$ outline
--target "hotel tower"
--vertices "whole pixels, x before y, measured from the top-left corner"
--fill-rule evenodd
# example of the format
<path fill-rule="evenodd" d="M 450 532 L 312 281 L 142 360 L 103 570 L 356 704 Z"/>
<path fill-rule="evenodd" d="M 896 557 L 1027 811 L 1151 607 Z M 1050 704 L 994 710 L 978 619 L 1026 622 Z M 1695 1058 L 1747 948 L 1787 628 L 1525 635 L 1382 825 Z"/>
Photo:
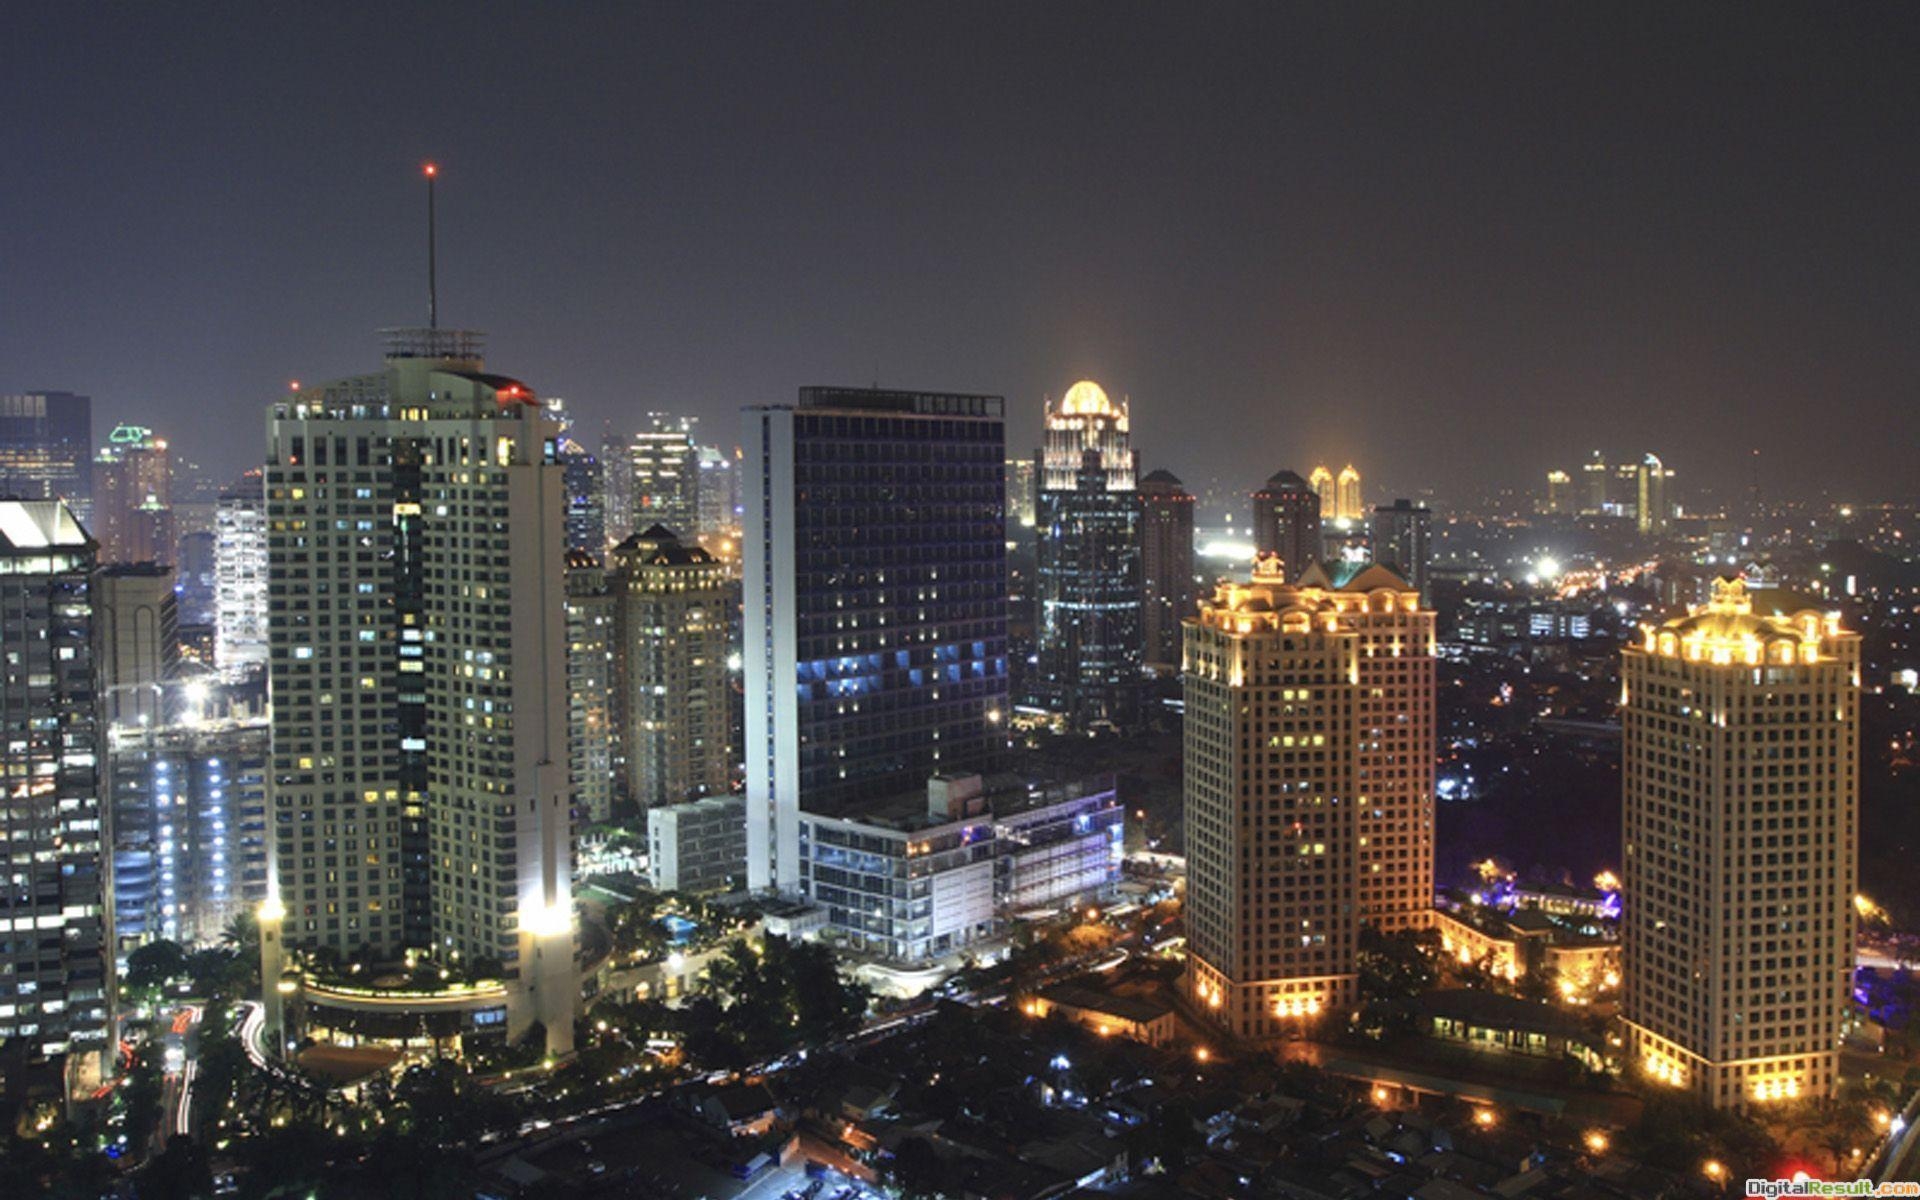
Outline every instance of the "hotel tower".
<path fill-rule="evenodd" d="M 1860 637 L 1806 599 L 1729 579 L 1716 582 L 1711 603 L 1645 631 L 1643 641 L 1623 653 L 1624 827 L 1624 1005 L 1632 1058 L 1646 1075 L 1722 1109 L 1833 1094 L 1855 945 L 1852 902 L 1856 882 L 1859 737 Z"/>
<path fill-rule="evenodd" d="M 542 1023 L 550 1053 L 569 1052 L 579 997 L 572 917 L 563 467 L 557 457 L 558 429 L 527 385 L 484 368 L 477 334 L 443 329 L 389 330 L 385 369 L 291 394 L 271 410 L 265 483 L 268 523 L 268 637 L 272 717 L 269 891 L 261 919 L 271 1025 L 283 947 L 391 957 L 425 949 L 504 979 L 509 1037 Z"/>
<path fill-rule="evenodd" d="M 1189 964 L 1182 986 L 1196 1009 L 1236 1036 L 1266 1038 L 1356 1002 L 1358 929 L 1367 922 L 1388 930 L 1422 925 L 1432 905 L 1434 713 L 1434 614 L 1400 578 L 1378 565 L 1335 578 L 1316 565 L 1289 585 L 1277 555 L 1262 555 L 1249 583 L 1224 582 L 1185 627 L 1185 725 Z"/>

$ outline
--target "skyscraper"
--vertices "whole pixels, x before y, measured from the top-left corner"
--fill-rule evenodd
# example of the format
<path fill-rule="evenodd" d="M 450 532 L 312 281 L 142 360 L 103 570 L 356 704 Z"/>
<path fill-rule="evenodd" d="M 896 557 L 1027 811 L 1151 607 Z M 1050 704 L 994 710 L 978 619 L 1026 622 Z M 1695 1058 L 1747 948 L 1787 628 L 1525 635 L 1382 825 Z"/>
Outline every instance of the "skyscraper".
<path fill-rule="evenodd" d="M 1671 503 L 1668 493 L 1668 485 L 1674 473 L 1654 454 L 1648 452 L 1636 468 L 1635 483 L 1635 511 L 1638 533 L 1659 535 L 1666 532 L 1670 524 L 1672 513 Z"/>
<path fill-rule="evenodd" d="M 1150 666 L 1176 672 L 1181 660 L 1182 622 L 1190 615 L 1197 592 L 1194 556 L 1194 497 L 1170 471 L 1156 470 L 1140 481 L 1143 632 L 1144 661 Z"/>
<path fill-rule="evenodd" d="M 1373 508 L 1370 531 L 1371 549 L 1373 560 L 1394 570 L 1409 582 L 1416 591 L 1426 596 L 1431 534 L 1431 511 L 1424 506 L 1417 506 L 1402 497 L 1391 504 Z"/>
<path fill-rule="evenodd" d="M 91 463 L 93 452 L 90 397 L 67 392 L 49 391 L 0 395 L 0 497 L 65 500 L 81 520 L 91 519 Z"/>
<path fill-rule="evenodd" d="M 100 544 L 101 563 L 155 563 L 171 565 L 175 558 L 174 527 L 171 509 L 172 470 L 168 444 L 146 427 L 122 425 L 115 428 L 94 463 L 93 532 Z"/>
<path fill-rule="evenodd" d="M 633 465 L 631 443 L 625 439 L 609 433 L 603 436 L 598 457 L 602 480 L 601 487 L 606 538 L 610 546 L 625 540 L 633 531 Z"/>
<path fill-rule="evenodd" d="M 1360 474 L 1353 465 L 1349 464 L 1341 470 L 1337 478 L 1337 505 L 1336 520 L 1360 522 L 1365 516 Z"/>
<path fill-rule="evenodd" d="M 1605 513 L 1609 509 L 1612 473 L 1601 451 L 1596 450 L 1582 468 L 1582 478 L 1584 498 L 1580 511 L 1584 514 L 1592 515 Z"/>
<path fill-rule="evenodd" d="M 1003 750 L 1007 679 L 1007 584 L 1004 509 L 1004 400 L 995 396 L 805 387 L 796 406 L 752 408 L 746 414 L 745 634 L 749 884 L 791 891 L 799 885 L 799 810 L 839 813 L 850 805 L 919 786 L 939 769 L 977 769 Z"/>
<path fill-rule="evenodd" d="M 271 881 L 261 923 L 270 980 L 281 944 L 396 957 L 405 949 L 429 949 L 498 971 L 506 981 L 509 1037 L 541 1023 L 551 1052 L 569 1051 L 579 998 L 572 919 L 562 473 L 553 426 L 528 385 L 484 369 L 478 334 L 442 329 L 389 330 L 385 369 L 291 395 L 270 413 L 266 486 L 270 531 L 269 672 L 273 698 Z"/>
<path fill-rule="evenodd" d="M 120 954 L 159 937 L 191 944 L 217 942 L 231 920 L 264 900 L 266 885 L 266 783 L 269 730 L 262 706 L 234 705 L 225 690 L 201 683 L 173 686 L 200 692 L 196 699 L 177 702 L 178 718 L 160 726 L 122 726 L 111 729 L 108 768 L 111 789 L 116 943 Z"/>
<path fill-rule="evenodd" d="M 1287 578 L 1294 579 L 1321 559 L 1322 507 L 1320 494 L 1294 471 L 1282 470 L 1273 475 L 1252 497 L 1252 526 L 1256 551 L 1260 555 L 1276 554 L 1281 558 Z"/>
<path fill-rule="evenodd" d="M 1029 703 L 1079 729 L 1102 723 L 1125 727 L 1139 720 L 1142 683 L 1140 513 L 1127 404 L 1115 405 L 1097 383 L 1082 380 L 1046 410 L 1036 519 L 1038 531 L 1036 636 L 1038 661 L 1032 674 Z"/>
<path fill-rule="evenodd" d="M 1561 515 L 1570 513 L 1574 508 L 1571 496 L 1572 484 L 1571 478 L 1567 472 L 1558 469 L 1547 472 L 1547 488 L 1544 512 L 1549 515 Z"/>
<path fill-rule="evenodd" d="M 661 525 L 631 536 L 613 552 L 609 586 L 615 598 L 613 640 L 616 669 L 616 716 L 625 795 L 644 810 L 729 791 L 733 758 L 729 736 L 729 616 L 738 592 L 728 567 L 690 539 L 683 540 Z"/>
<path fill-rule="evenodd" d="M 737 539 L 740 521 L 740 472 L 738 460 L 716 446 L 701 446 L 697 448 L 699 478 L 696 487 L 699 511 L 698 530 L 684 531 L 688 537 Z"/>
<path fill-rule="evenodd" d="M 1031 536 L 1021 532 L 1035 528 L 1037 517 L 1037 461 L 1031 458 L 1015 458 L 1006 461 L 1006 519 L 1010 537 Z"/>
<path fill-rule="evenodd" d="M 94 546 L 64 503 L 54 500 L 0 501 L 0 647 L 6 702 L 0 711 L 8 752 L 4 759 L 8 803 L 0 808 L 0 859 L 10 885 L 5 909 L 16 933 L 0 940 L 0 1042 L 32 1064 L 68 1057 L 69 1078 L 97 1081 L 110 1040 L 111 972 L 100 772 L 105 750 L 94 671 Z"/>
<path fill-rule="evenodd" d="M 607 547 L 604 481 L 599 459 L 575 440 L 562 439 L 559 457 L 563 470 L 563 488 L 565 500 L 564 532 L 568 549 L 580 551 L 596 557 L 603 555 Z"/>
<path fill-rule="evenodd" d="M 98 636 L 96 655 L 102 714 L 109 727 L 159 726 L 172 720 L 165 686 L 174 679 L 180 656 L 175 578 L 171 568 L 145 564 L 109 566 L 97 571 L 94 590 L 94 620 Z"/>
<path fill-rule="evenodd" d="M 629 451 L 631 467 L 631 529 L 640 530 L 661 524 L 678 535 L 692 539 L 698 532 L 700 511 L 698 450 L 692 438 L 693 421 L 650 412 L 647 427 L 633 436 Z"/>
<path fill-rule="evenodd" d="M 1339 500 L 1333 473 L 1323 464 L 1315 466 L 1309 475 L 1309 485 L 1319 499 L 1321 513 L 1323 520 L 1330 522 L 1337 518 L 1339 511 Z"/>
<path fill-rule="evenodd" d="M 215 519 L 215 663 L 222 672 L 231 675 L 264 665 L 267 659 L 267 615 L 268 537 L 263 473 L 256 469 L 248 471 L 218 497 Z"/>
<path fill-rule="evenodd" d="M 1183 984 L 1198 1010 L 1237 1036 L 1269 1037 L 1356 1001 L 1356 938 L 1363 922 L 1392 930 L 1422 924 L 1432 905 L 1434 615 L 1400 579 L 1377 565 L 1337 580 L 1315 567 L 1289 586 L 1276 558 L 1258 558 L 1251 583 L 1222 583 L 1186 628 L 1186 793 L 1189 965 Z"/>
<path fill-rule="evenodd" d="M 1806 599 L 1775 590 L 1751 590 L 1738 578 L 1716 581 L 1710 603 L 1653 628 L 1623 652 L 1624 1008 L 1631 1057 L 1647 1075 L 1721 1109 L 1833 1094 L 1855 950 L 1854 912 L 1858 845 L 1860 637 Z"/>
<path fill-rule="evenodd" d="M 613 809 L 617 732 L 615 725 L 615 596 L 609 588 L 602 559 L 590 552 L 569 546 L 566 567 L 570 774 L 576 816 L 584 822 L 599 823 L 610 820 Z"/>

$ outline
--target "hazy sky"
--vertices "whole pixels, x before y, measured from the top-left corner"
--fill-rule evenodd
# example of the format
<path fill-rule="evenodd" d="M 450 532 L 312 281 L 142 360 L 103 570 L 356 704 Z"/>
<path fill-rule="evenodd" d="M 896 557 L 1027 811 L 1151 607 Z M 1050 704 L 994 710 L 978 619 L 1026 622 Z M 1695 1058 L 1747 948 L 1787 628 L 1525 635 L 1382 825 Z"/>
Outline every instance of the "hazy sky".
<path fill-rule="evenodd" d="M 223 473 L 259 459 L 267 404 L 291 378 L 318 380 L 375 368 L 381 325 L 425 323 L 422 160 L 441 163 L 441 323 L 487 330 L 490 366 L 574 403 L 591 433 L 653 407 L 698 414 L 707 440 L 735 443 L 741 404 L 788 401 L 802 383 L 869 383 L 1007 394 L 1015 450 L 1032 445 L 1042 398 L 1087 375 L 1132 398 L 1143 465 L 1255 485 L 1275 469 L 1354 459 L 1377 497 L 1484 481 L 1526 484 L 1592 450 L 1661 452 L 1686 482 L 1742 483 L 1755 446 L 1768 477 L 1857 496 L 1914 496 L 1920 337 L 1920 8 L 1573 5 L 879 4 L 38 4 L 14 0 L 0 15 L 0 391 L 60 387 L 94 394 L 99 437 L 115 418 L 144 421 Z"/>

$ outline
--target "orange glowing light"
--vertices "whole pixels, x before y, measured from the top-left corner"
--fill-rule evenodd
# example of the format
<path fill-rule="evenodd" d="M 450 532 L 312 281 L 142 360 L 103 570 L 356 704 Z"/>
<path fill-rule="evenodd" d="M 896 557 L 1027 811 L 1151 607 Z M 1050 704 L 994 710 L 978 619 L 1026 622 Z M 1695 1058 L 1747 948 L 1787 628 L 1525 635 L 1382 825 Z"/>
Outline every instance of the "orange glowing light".
<path fill-rule="evenodd" d="M 430 162 L 423 165 L 424 176 L 431 178 L 437 175 L 437 168 L 436 164 Z"/>

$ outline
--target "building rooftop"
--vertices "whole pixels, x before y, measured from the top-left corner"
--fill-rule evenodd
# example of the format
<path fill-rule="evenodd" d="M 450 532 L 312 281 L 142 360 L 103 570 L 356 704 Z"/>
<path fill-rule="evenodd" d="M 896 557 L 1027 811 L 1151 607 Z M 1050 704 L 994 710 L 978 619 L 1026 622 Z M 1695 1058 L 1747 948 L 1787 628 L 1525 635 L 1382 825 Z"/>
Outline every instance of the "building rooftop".
<path fill-rule="evenodd" d="M 82 548 L 92 540 L 63 502 L 55 500 L 0 500 L 0 540 L 6 551 L 21 553 L 57 547 Z"/>
<path fill-rule="evenodd" d="M 800 409 L 838 409 L 955 417 L 1004 417 L 1004 398 L 996 395 L 927 392 L 907 390 L 821 386 L 810 386 L 799 389 L 799 405 Z"/>
<path fill-rule="evenodd" d="M 622 564 L 652 566 L 713 565 L 717 560 L 697 542 L 683 542 L 679 534 L 660 524 L 654 524 L 642 532 L 631 535 L 616 547 L 614 554 Z"/>
<path fill-rule="evenodd" d="M 1069 982 L 1048 987 L 1039 993 L 1042 998 L 1059 1006 L 1103 1014 L 1138 1024 L 1147 1024 L 1165 1016 L 1173 1010 L 1169 1006 L 1143 996 L 1113 994 Z"/>

